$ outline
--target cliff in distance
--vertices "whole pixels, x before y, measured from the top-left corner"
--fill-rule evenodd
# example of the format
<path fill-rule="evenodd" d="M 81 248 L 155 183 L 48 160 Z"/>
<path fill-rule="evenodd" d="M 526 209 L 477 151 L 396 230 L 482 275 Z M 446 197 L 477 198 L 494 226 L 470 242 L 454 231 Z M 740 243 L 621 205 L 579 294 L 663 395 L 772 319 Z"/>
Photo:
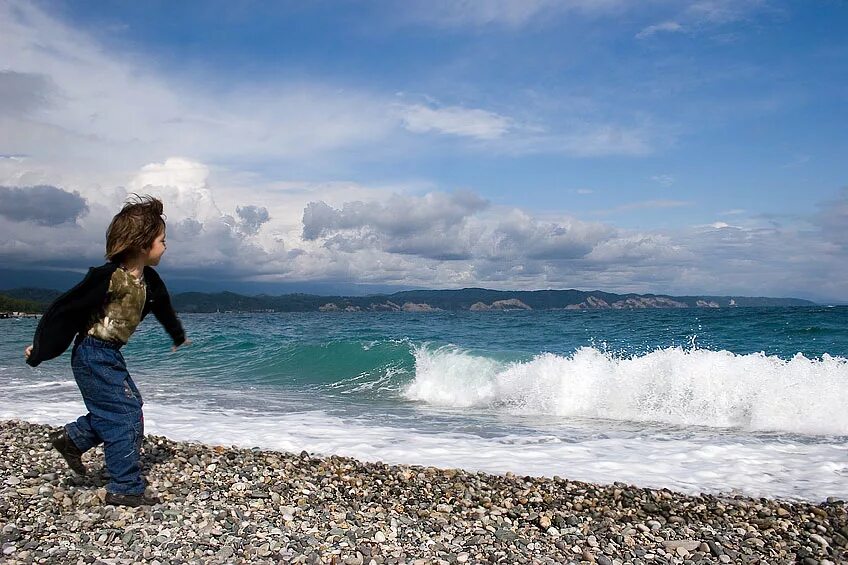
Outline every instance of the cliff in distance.
<path fill-rule="evenodd" d="M 465 311 L 491 312 L 515 310 L 609 310 L 660 308 L 722 308 L 776 306 L 816 306 L 814 302 L 793 298 L 777 298 L 729 296 L 676 296 L 645 294 L 617 294 L 598 291 L 558 290 L 523 291 L 503 291 L 478 288 L 469 288 L 458 290 L 424 290 L 406 291 L 390 294 L 352 297 L 300 294 L 247 296 L 230 292 L 214 293 L 187 292 L 175 294 L 172 299 L 178 312 L 307 312 L 312 311 L 335 312 L 383 311 L 414 312 Z M 38 312 L 59 295 L 60 291 L 28 288 L 0 291 L 0 295 L 13 299 L 29 301 L 30 311 Z"/>
<path fill-rule="evenodd" d="M 514 310 L 578 310 L 666 308 L 719 308 L 777 306 L 816 306 L 814 302 L 792 298 L 766 298 L 718 296 L 678 296 L 626 294 L 622 295 L 597 291 L 561 290 L 527 291 L 503 291 L 474 288 L 457 290 L 423 290 L 357 297 L 323 296 L 303 294 L 246 296 L 230 293 L 209 294 L 203 293 L 182 293 L 174 297 L 175 308 L 183 312 L 245 311 L 312 311 L 335 312 L 384 311 L 411 312 L 466 311 L 492 312 Z"/>

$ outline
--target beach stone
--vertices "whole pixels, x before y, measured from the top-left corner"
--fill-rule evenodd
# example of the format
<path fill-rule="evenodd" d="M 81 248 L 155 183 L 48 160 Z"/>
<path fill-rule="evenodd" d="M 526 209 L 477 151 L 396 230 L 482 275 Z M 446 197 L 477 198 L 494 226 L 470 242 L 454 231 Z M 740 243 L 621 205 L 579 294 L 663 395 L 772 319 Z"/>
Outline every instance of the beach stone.
<path fill-rule="evenodd" d="M 701 542 L 693 540 L 669 540 L 663 542 L 663 545 L 667 551 L 673 551 L 679 548 L 684 548 L 687 552 L 697 550 L 701 544 Z"/>
<path fill-rule="evenodd" d="M 721 545 L 718 544 L 712 540 L 707 540 L 707 544 L 710 550 L 710 553 L 714 556 L 719 557 L 725 553 Z"/>
<path fill-rule="evenodd" d="M 10 563 L 207 563 L 320 563 L 393 565 L 403 563 L 531 563 L 541 565 L 586 562 L 613 565 L 724 563 L 847 563 L 848 514 L 842 501 L 816 504 L 706 495 L 693 497 L 665 490 L 648 490 L 619 483 L 608 487 L 574 481 L 366 463 L 343 457 L 270 452 L 179 443 L 162 438 L 146 439 L 145 452 L 148 482 L 164 503 L 154 508 L 131 509 L 101 505 L 105 495 L 101 448 L 85 456 L 93 460 L 90 478 L 62 474 L 49 478 L 41 470 L 55 467 L 56 454 L 31 448 L 46 441 L 48 426 L 0 421 L 0 516 L 15 517 L 1 524 L 0 541 Z M 653 503 L 661 512 L 647 515 L 642 506 Z M 17 485 L 5 484 L 12 475 L 20 481 Z"/>
<path fill-rule="evenodd" d="M 825 548 L 829 547 L 830 545 L 821 535 L 817 534 L 811 534 L 810 533 L 809 538 L 816 543 Z"/>

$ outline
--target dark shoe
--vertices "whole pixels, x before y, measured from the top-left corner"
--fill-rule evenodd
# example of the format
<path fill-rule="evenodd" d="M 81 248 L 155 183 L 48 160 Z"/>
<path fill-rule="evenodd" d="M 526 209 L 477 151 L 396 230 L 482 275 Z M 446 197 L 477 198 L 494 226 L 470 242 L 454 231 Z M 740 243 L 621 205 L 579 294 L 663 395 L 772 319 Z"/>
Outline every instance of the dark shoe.
<path fill-rule="evenodd" d="M 52 445 L 62 456 L 73 471 L 80 475 L 85 476 L 87 471 L 81 460 L 82 453 L 67 434 L 66 429 L 61 430 L 50 435 L 50 440 Z"/>
<path fill-rule="evenodd" d="M 104 503 L 119 506 L 135 507 L 156 505 L 160 503 L 159 498 L 147 496 L 143 494 L 132 495 L 128 494 L 119 494 L 108 492 L 107 491 Z"/>

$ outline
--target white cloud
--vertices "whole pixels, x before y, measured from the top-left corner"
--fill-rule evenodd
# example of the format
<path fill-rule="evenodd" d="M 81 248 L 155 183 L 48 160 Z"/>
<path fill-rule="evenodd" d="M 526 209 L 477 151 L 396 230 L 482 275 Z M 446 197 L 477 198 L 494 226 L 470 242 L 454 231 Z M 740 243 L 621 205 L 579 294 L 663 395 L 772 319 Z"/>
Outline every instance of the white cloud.
<path fill-rule="evenodd" d="M 677 22 L 673 21 L 668 21 L 648 26 L 647 26 L 634 36 L 638 39 L 644 39 L 652 36 L 660 32 L 677 33 L 683 32 L 685 28 Z"/>
<path fill-rule="evenodd" d="M 10 1 L 0 4 L 0 51 L 4 64 L 0 80 L 0 152 L 27 156 L 43 177 L 39 182 L 59 186 L 83 180 L 106 187 L 147 162 L 161 162 L 174 154 L 209 163 L 318 163 L 391 153 L 413 134 L 442 134 L 437 138 L 429 136 L 420 143 L 441 143 L 447 135 L 507 154 L 549 153 L 583 157 L 648 154 L 653 150 L 654 134 L 649 128 L 592 122 L 584 119 L 552 128 L 525 125 L 504 114 L 465 105 L 398 104 L 395 95 L 323 82 L 284 82 L 260 78 L 225 86 L 156 71 L 141 54 L 122 53 L 107 49 L 90 36 L 76 30 L 30 3 Z M 577 1 L 569 9 L 583 9 Z M 524 107 L 519 112 L 532 116 Z"/>
<path fill-rule="evenodd" d="M 185 81 L 177 76 L 166 77 L 146 66 L 142 58 L 110 52 L 90 37 L 71 28 L 29 3 L 5 2 L 0 5 L 0 53 L 6 67 L 0 77 L 0 106 L 14 111 L 0 112 L 0 150 L 30 155 L 42 161 L 59 164 L 63 168 L 135 168 L 140 157 L 147 160 L 162 159 L 170 155 L 185 154 L 204 159 L 241 157 L 293 159 L 382 140 L 400 128 L 388 97 L 316 83 L 241 84 L 225 89 Z"/>
<path fill-rule="evenodd" d="M 661 174 L 659 175 L 655 175 L 651 176 L 651 180 L 652 180 L 663 186 L 667 187 L 673 185 L 675 181 L 674 176 L 666 174 Z"/>
<path fill-rule="evenodd" d="M 408 18 L 413 21 L 444 28 L 497 26 L 509 28 L 516 28 L 541 19 L 549 14 L 564 14 L 593 15 L 617 12 L 626 5 L 626 0 L 489 0 L 485 1 L 465 0 L 432 0 L 427 2 L 419 1 L 412 2 L 407 8 L 409 12 Z"/>
<path fill-rule="evenodd" d="M 202 222 L 220 220 L 224 215 L 215 202 L 208 184 L 209 170 L 205 164 L 174 156 L 161 163 L 151 163 L 144 166 L 141 170 L 127 185 L 128 192 L 143 194 L 151 194 L 160 198 L 167 203 L 166 215 L 176 220 L 192 219 Z"/>
<path fill-rule="evenodd" d="M 201 163 L 178 157 L 172 157 L 161 163 L 151 163 L 142 167 L 141 171 L 130 181 L 129 189 L 137 190 L 149 185 L 158 186 L 169 186 L 180 187 L 187 190 L 196 190 L 205 188 L 209 174 L 209 167 Z"/>
<path fill-rule="evenodd" d="M 422 105 L 410 105 L 401 107 L 400 112 L 404 127 L 411 132 L 424 133 L 433 131 L 453 135 L 470 137 L 482 140 L 491 140 L 501 138 L 510 130 L 512 122 L 509 118 L 490 112 L 479 109 L 470 109 L 456 106 L 437 108 L 433 108 Z"/>
<path fill-rule="evenodd" d="M 531 131 L 502 140 L 496 147 L 507 154 L 519 155 L 530 154 L 560 154 L 582 158 L 590 158 L 614 155 L 623 155 L 638 156 L 651 154 L 655 149 L 655 134 L 649 128 L 639 127 L 628 127 L 610 124 L 597 124 L 582 123 L 572 125 L 568 133 L 548 132 L 539 133 Z"/>
<path fill-rule="evenodd" d="M 491 0 L 485 1 L 463 0 L 416 0 L 409 5 L 405 19 L 412 22 L 445 29 L 466 28 L 499 28 L 514 30 L 534 24 L 547 24 L 569 17 L 596 18 L 615 18 L 626 14 L 639 13 L 649 14 L 664 13 L 673 16 L 645 27 L 635 36 L 639 39 L 644 39 L 659 33 L 678 33 L 689 30 L 690 26 L 696 27 L 721 25 L 743 20 L 758 12 L 777 10 L 766 0 L 663 0 L 652 2 L 628 2 L 624 0 Z"/>
<path fill-rule="evenodd" d="M 669 236 L 661 234 L 635 234 L 631 235 L 623 235 L 599 243 L 588 256 L 589 260 L 600 263 L 624 263 L 631 265 L 646 262 L 661 262 L 668 263 L 673 261 L 679 265 L 692 261 L 695 257 L 693 253 L 680 245 L 674 243 Z"/>
<path fill-rule="evenodd" d="M 754 12 L 768 7 L 766 0 L 695 0 L 686 9 L 685 14 L 695 22 L 709 24 L 722 24 L 734 22 L 744 19 Z"/>
<path fill-rule="evenodd" d="M 635 35 L 636 39 L 647 39 L 658 34 L 673 33 L 695 33 L 708 30 L 713 31 L 719 26 L 730 24 L 746 19 L 759 12 L 772 9 L 766 0 L 691 0 L 687 2 L 669 3 L 670 7 L 677 9 L 674 18 L 650 25 L 645 27 Z M 733 34 L 720 34 L 713 37 L 717 40 L 724 42 L 734 39 Z"/>

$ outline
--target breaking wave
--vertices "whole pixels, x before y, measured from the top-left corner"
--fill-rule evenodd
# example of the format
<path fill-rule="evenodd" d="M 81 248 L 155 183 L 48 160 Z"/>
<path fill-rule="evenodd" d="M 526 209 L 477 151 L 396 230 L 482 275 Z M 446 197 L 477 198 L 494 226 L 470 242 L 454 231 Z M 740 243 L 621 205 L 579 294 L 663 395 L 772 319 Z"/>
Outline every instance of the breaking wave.
<path fill-rule="evenodd" d="M 414 348 L 415 376 L 402 392 L 407 399 L 439 406 L 488 408 L 516 414 L 590 418 L 782 432 L 823 435 L 848 435 L 848 359 L 826 355 L 814 360 L 799 354 L 788 360 L 760 353 L 741 355 L 726 351 L 674 348 L 660 349 L 644 355 L 622 357 L 590 347 L 583 347 L 567 356 L 545 353 L 526 361 L 501 362 L 451 346 L 435 348 L 420 346 Z"/>

